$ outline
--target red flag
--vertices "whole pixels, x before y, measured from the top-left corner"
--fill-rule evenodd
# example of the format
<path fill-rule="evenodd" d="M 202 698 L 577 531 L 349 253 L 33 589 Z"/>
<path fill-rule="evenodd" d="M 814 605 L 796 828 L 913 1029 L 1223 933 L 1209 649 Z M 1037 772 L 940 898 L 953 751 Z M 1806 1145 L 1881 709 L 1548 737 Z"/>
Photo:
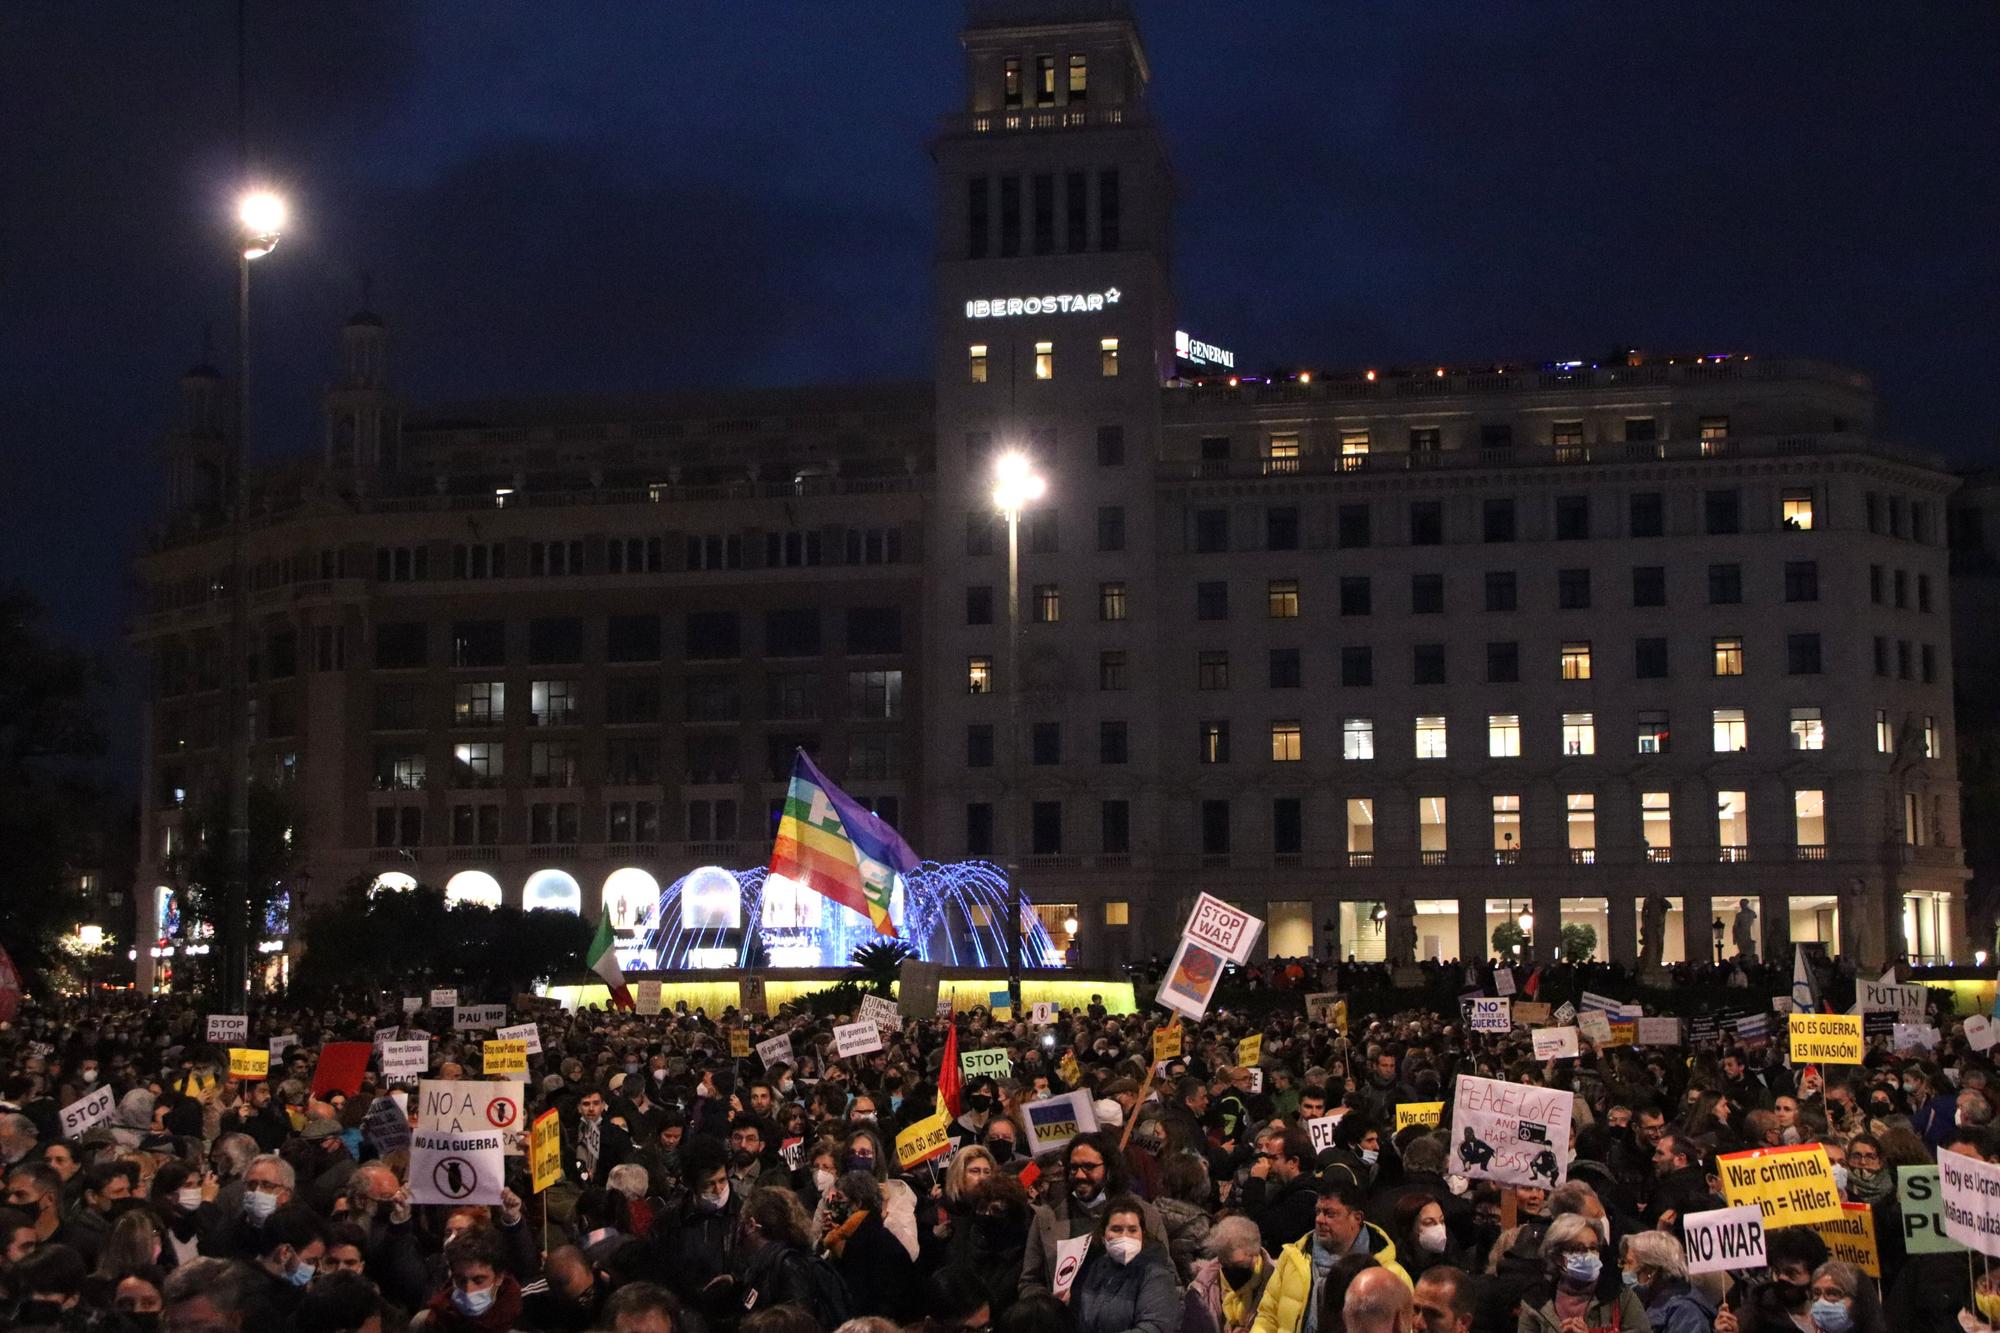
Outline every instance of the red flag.
<path fill-rule="evenodd" d="M 315 1069 L 311 1093 L 319 1098 L 329 1091 L 339 1091 L 349 1096 L 357 1095 L 361 1080 L 374 1049 L 371 1042 L 332 1042 L 323 1047 Z"/>
<path fill-rule="evenodd" d="M 5 948 L 0 946 L 0 1021 L 12 1022 L 17 1015 L 23 994 L 20 976 Z"/>
<path fill-rule="evenodd" d="M 955 1119 L 961 1114 L 962 1078 L 959 1066 L 958 1038 L 956 1026 L 954 1021 L 949 1027 L 942 1055 L 938 1078 L 938 1102 L 950 1118 Z"/>
<path fill-rule="evenodd" d="M 1542 968 L 1538 966 L 1534 970 L 1523 987 L 1523 993 L 1532 1000 L 1538 993 L 1542 972 Z"/>

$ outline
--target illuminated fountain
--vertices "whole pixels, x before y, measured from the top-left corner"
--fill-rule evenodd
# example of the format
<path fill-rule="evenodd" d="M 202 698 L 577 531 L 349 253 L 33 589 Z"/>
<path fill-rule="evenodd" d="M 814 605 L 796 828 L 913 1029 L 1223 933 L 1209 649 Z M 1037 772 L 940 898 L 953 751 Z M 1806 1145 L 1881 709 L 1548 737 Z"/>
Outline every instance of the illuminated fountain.
<path fill-rule="evenodd" d="M 743 961 L 747 939 L 745 922 L 755 923 L 773 968 L 846 967 L 857 947 L 880 938 L 865 917 L 762 867 L 737 871 L 709 866 L 698 868 L 661 891 L 649 909 L 634 912 L 617 940 L 620 967 L 638 971 L 735 968 Z M 914 946 L 923 960 L 965 967 L 1000 967 L 1006 965 L 1007 884 L 1000 868 L 982 860 L 947 864 L 925 861 L 892 896 L 891 914 L 900 938 Z M 1026 901 L 1022 912 L 1029 926 L 1022 953 L 1029 966 L 1062 966 L 1063 958 Z"/>

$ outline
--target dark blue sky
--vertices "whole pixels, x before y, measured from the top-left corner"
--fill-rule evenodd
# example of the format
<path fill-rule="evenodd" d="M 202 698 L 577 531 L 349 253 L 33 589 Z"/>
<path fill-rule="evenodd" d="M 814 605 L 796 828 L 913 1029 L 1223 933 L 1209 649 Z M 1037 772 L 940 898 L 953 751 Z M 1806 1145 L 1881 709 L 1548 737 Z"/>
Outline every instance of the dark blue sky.
<path fill-rule="evenodd" d="M 1261 366 L 1592 355 L 1617 345 L 1817 355 L 1876 375 L 1890 434 L 1972 461 L 1995 443 L 2000 200 L 1993 145 L 2000 118 L 2000 19 L 1989 5 L 1411 3 L 1137 1 L 1181 191 L 1177 272 L 1184 324 Z M 932 205 L 925 135 L 961 98 L 956 3 L 328 3 L 251 5 L 251 122 L 256 158 L 292 199 L 297 218 L 279 253 L 257 267 L 259 450 L 316 450 L 315 397 L 365 268 L 392 331 L 394 376 L 415 402 L 502 392 L 891 378 L 925 374 Z M 234 4 L 216 0 L 160 5 L 24 0 L 0 19 L 0 415 L 13 468 L 5 496 L 5 568 L 49 601 L 60 632 L 115 657 L 133 554 L 158 504 L 157 442 L 207 323 L 229 365 L 233 282 L 227 227 L 235 181 Z"/>

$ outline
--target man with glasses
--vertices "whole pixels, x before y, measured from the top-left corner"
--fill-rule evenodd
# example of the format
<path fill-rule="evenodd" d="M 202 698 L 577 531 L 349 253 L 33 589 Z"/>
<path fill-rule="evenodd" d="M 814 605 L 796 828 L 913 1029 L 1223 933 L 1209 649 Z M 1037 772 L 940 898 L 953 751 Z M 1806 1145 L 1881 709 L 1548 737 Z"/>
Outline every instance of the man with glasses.
<path fill-rule="evenodd" d="M 1123 1155 L 1118 1151 L 1116 1135 L 1095 1131 L 1072 1138 L 1061 1151 L 1066 1192 L 1037 1207 L 1023 1259 L 1019 1288 L 1022 1295 L 1036 1290 L 1051 1291 L 1056 1264 L 1058 1242 L 1094 1232 L 1111 1198 L 1126 1193 L 1129 1184 Z M 1168 1240 L 1158 1212 L 1150 1202 L 1139 1201 L 1146 1236 L 1164 1249 Z"/>

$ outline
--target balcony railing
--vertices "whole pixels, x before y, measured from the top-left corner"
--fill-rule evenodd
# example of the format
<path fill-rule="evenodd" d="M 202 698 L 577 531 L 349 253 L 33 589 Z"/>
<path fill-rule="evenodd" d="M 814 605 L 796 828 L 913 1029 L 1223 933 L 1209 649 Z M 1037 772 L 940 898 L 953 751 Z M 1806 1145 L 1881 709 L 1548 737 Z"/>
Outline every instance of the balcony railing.
<path fill-rule="evenodd" d="M 1447 864 L 1447 850 L 1437 849 L 1439 850 L 1420 850 L 1420 865 L 1427 867 L 1443 866 Z"/>
<path fill-rule="evenodd" d="M 1655 847 L 1647 846 L 1645 858 L 1649 864 L 1667 864 L 1673 861 L 1672 847 Z"/>
<path fill-rule="evenodd" d="M 1374 853 L 1370 851 L 1348 851 L 1347 856 L 1347 863 L 1350 868 L 1365 868 L 1372 867 L 1374 860 Z"/>
<path fill-rule="evenodd" d="M 1494 849 L 1493 854 L 1494 864 L 1503 866 L 1520 864 L 1521 848 L 1507 848 L 1505 849 Z"/>
<path fill-rule="evenodd" d="M 1797 861 L 1823 861 L 1827 859 L 1827 850 L 1824 844 L 1798 844 L 1793 849 L 1793 859 Z"/>
<path fill-rule="evenodd" d="M 1569 848 L 1569 857 L 1571 864 L 1587 866 L 1595 864 L 1595 848 Z"/>
<path fill-rule="evenodd" d="M 1747 845 L 1723 845 L 1718 848 L 1718 861 L 1722 863 L 1735 863 L 1748 862 L 1750 858 L 1750 850 Z"/>

